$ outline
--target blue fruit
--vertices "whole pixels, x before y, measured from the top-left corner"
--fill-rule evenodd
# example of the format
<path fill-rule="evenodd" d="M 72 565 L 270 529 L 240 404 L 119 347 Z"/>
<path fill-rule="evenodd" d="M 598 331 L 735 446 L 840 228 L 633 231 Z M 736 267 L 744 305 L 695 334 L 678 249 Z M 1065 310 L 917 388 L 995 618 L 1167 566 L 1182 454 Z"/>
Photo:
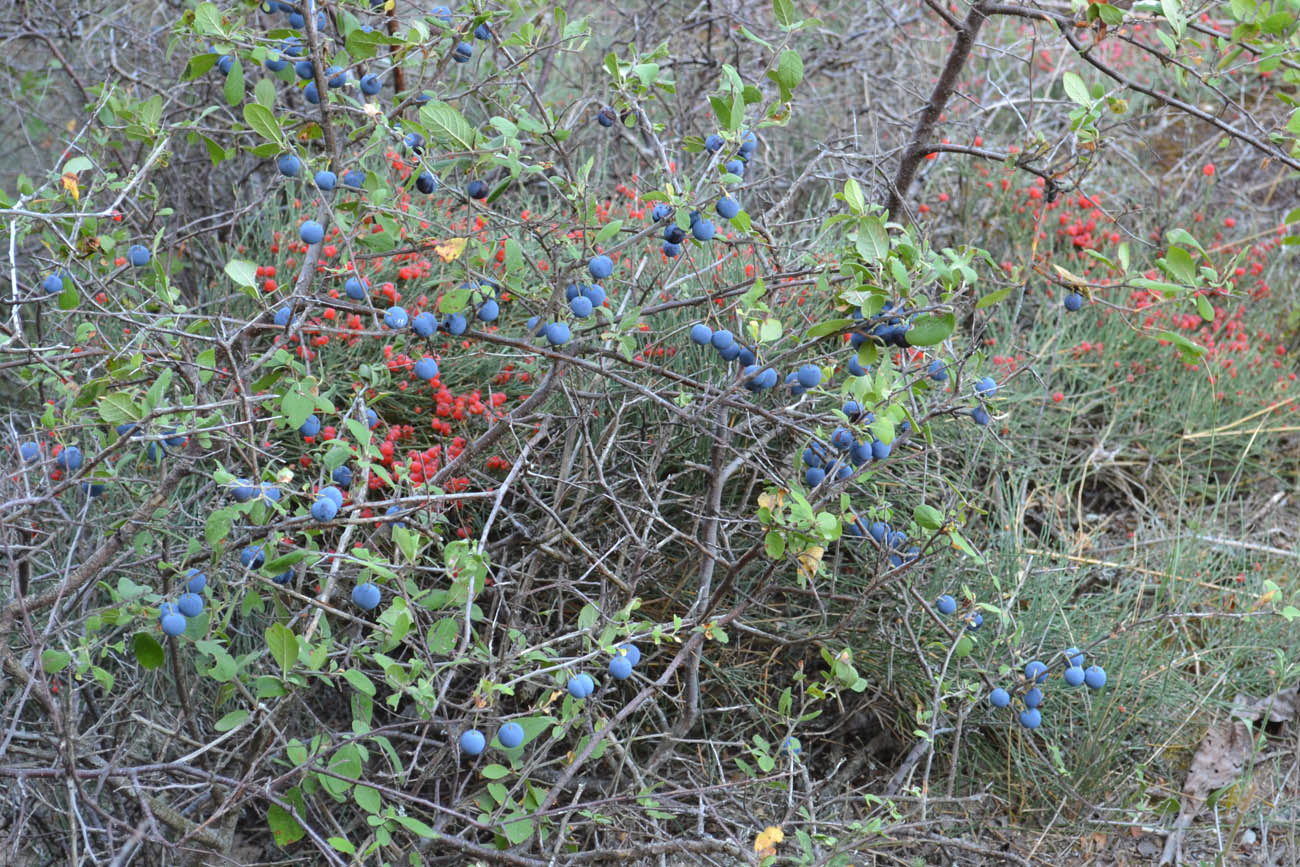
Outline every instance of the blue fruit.
<path fill-rule="evenodd" d="M 1042 720 L 1040 711 L 1036 708 L 1031 708 L 1020 712 L 1018 718 L 1021 725 L 1030 730 L 1037 729 L 1041 724 Z"/>
<path fill-rule="evenodd" d="M 1095 665 L 1091 665 L 1085 671 L 1085 677 L 1084 682 L 1090 689 L 1097 690 L 1101 689 L 1106 684 L 1107 678 L 1106 673 L 1102 667 Z"/>
<path fill-rule="evenodd" d="M 229 55 L 223 55 L 218 60 L 217 67 L 223 76 L 227 76 L 232 71 L 234 62 L 233 57 Z"/>
<path fill-rule="evenodd" d="M 745 170 L 745 166 L 744 162 L 738 159 L 733 159 L 725 164 L 724 168 L 727 173 L 743 178 Z"/>
<path fill-rule="evenodd" d="M 691 340 L 698 345 L 702 346 L 710 344 L 713 332 L 708 326 L 702 323 L 696 323 L 691 327 L 689 335 Z"/>
<path fill-rule="evenodd" d="M 190 568 L 184 576 L 186 592 L 193 594 L 200 594 L 206 586 L 207 580 L 206 574 L 196 568 Z"/>
<path fill-rule="evenodd" d="M 352 169 L 344 173 L 343 178 L 344 185 L 352 189 L 361 189 L 366 179 L 366 173 L 360 170 Z"/>
<path fill-rule="evenodd" d="M 867 375 L 870 371 L 870 369 L 862 365 L 855 354 L 850 357 L 847 366 L 848 372 L 855 377 L 859 377 Z"/>
<path fill-rule="evenodd" d="M 68 446 L 60 451 L 58 455 L 55 459 L 56 466 L 60 469 L 70 472 L 77 470 L 83 463 L 83 455 L 81 450 L 76 446 Z"/>
<path fill-rule="evenodd" d="M 1024 694 L 1023 701 L 1027 708 L 1035 708 L 1041 705 L 1043 698 L 1043 692 L 1037 687 L 1033 687 Z"/>
<path fill-rule="evenodd" d="M 252 482 L 245 479 L 238 479 L 231 485 L 231 493 L 233 498 L 238 502 L 246 502 L 252 499 L 256 494 L 256 490 Z"/>
<path fill-rule="evenodd" d="M 661 249 L 665 257 L 670 258 L 675 258 L 681 254 L 681 248 L 680 244 L 665 241 L 662 246 Z"/>
<path fill-rule="evenodd" d="M 1082 667 L 1085 657 L 1082 651 L 1075 647 L 1071 647 L 1063 651 L 1069 665 L 1076 667 Z"/>
<path fill-rule="evenodd" d="M 985 376 L 975 383 L 975 393 L 982 398 L 990 398 L 994 396 L 998 389 L 997 383 L 990 377 Z"/>
<path fill-rule="evenodd" d="M 248 545 L 240 552 L 240 562 L 244 567 L 253 569 L 261 567 L 265 562 L 266 558 L 263 546 L 259 545 Z"/>
<path fill-rule="evenodd" d="M 543 333 L 548 342 L 555 346 L 559 346 L 567 343 L 571 336 L 570 328 L 565 322 L 550 322 L 545 328 Z"/>
<path fill-rule="evenodd" d="M 609 672 L 612 677 L 617 680 L 625 680 L 630 677 L 633 669 L 633 665 L 627 656 L 621 655 L 617 655 L 610 660 L 609 667 Z"/>
<path fill-rule="evenodd" d="M 310 59 L 304 59 L 296 62 L 294 66 L 296 75 L 301 79 L 306 81 L 314 78 L 314 67 Z"/>
<path fill-rule="evenodd" d="M 436 360 L 429 356 L 425 356 L 414 365 L 414 372 L 417 377 L 426 381 L 431 381 L 438 375 L 439 369 Z"/>
<path fill-rule="evenodd" d="M 949 593 L 939 596 L 936 602 L 935 607 L 941 614 L 948 615 L 954 614 L 957 608 L 956 600 Z"/>
<path fill-rule="evenodd" d="M 498 731 L 498 739 L 504 748 L 511 749 L 518 747 L 523 743 L 524 737 L 524 730 L 518 723 L 510 722 L 503 725 Z"/>
<path fill-rule="evenodd" d="M 841 481 L 847 479 L 853 475 L 853 467 L 847 463 L 839 463 L 835 469 L 835 479 Z"/>
<path fill-rule="evenodd" d="M 664 240 L 674 245 L 678 245 L 685 239 L 686 231 L 674 223 L 665 227 L 663 234 Z"/>
<path fill-rule="evenodd" d="M 185 617 L 178 613 L 172 613 L 163 614 L 160 618 L 161 628 L 166 635 L 173 637 L 179 636 L 184 633 L 187 622 Z"/>
<path fill-rule="evenodd" d="M 1048 676 L 1048 667 L 1041 661 L 1034 660 L 1026 664 L 1024 671 L 1024 677 L 1028 680 L 1040 684 L 1046 681 Z"/>
<path fill-rule="evenodd" d="M 374 609 L 381 603 L 381 592 L 379 587 L 372 582 L 365 582 L 355 586 L 352 595 L 352 601 L 359 607 L 368 612 Z"/>
<path fill-rule="evenodd" d="M 665 203 L 660 202 L 655 204 L 651 212 L 652 221 L 656 223 L 668 218 L 672 214 L 673 210 L 671 206 Z"/>
<path fill-rule="evenodd" d="M 719 351 L 719 355 L 723 360 L 728 362 L 735 361 L 741 356 L 743 349 L 739 343 L 732 342 L 726 348 Z"/>
<path fill-rule="evenodd" d="M 997 687 L 991 691 L 989 698 L 991 704 L 998 708 L 1004 708 L 1010 705 L 1011 699 L 1009 692 L 1005 688 Z"/>
<path fill-rule="evenodd" d="M 258 497 L 272 503 L 280 501 L 281 493 L 278 487 L 270 483 L 262 483 L 258 492 Z"/>
<path fill-rule="evenodd" d="M 371 430 L 377 427 L 380 421 L 376 411 L 368 408 L 366 412 L 368 426 Z"/>
<path fill-rule="evenodd" d="M 796 374 L 797 379 L 800 385 L 805 388 L 813 388 L 820 384 L 822 377 L 822 372 L 819 366 L 812 364 L 805 364 L 799 368 Z"/>
<path fill-rule="evenodd" d="M 868 525 L 868 532 L 877 543 L 884 544 L 890 533 L 890 527 L 886 522 L 876 521 Z"/>
<path fill-rule="evenodd" d="M 150 250 L 146 247 L 142 245 L 136 244 L 129 247 L 127 254 L 128 262 L 135 267 L 144 267 L 150 262 L 151 256 Z"/>
<path fill-rule="evenodd" d="M 606 106 L 597 111 L 596 119 L 599 125 L 606 128 L 612 128 L 619 117 L 612 107 Z"/>
<path fill-rule="evenodd" d="M 41 453 L 39 444 L 35 442 L 29 441 L 21 444 L 20 449 L 20 456 L 26 462 L 32 462 L 38 460 Z"/>
<path fill-rule="evenodd" d="M 871 445 L 873 460 L 882 461 L 888 458 L 892 451 L 892 445 L 877 439 L 872 441 Z"/>
<path fill-rule="evenodd" d="M 724 138 L 720 135 L 716 133 L 709 135 L 704 141 L 704 145 L 707 150 L 711 152 L 716 152 L 721 149 L 725 142 Z"/>
<path fill-rule="evenodd" d="M 363 75 L 359 82 L 361 91 L 366 95 L 374 95 L 380 92 L 382 88 L 382 82 L 380 78 L 371 72 Z"/>
<path fill-rule="evenodd" d="M 1064 297 L 1064 306 L 1067 311 L 1076 312 L 1083 306 L 1083 296 L 1077 292 L 1071 292 Z"/>
<path fill-rule="evenodd" d="M 583 287 L 582 292 L 583 296 L 588 298 L 592 302 L 593 308 L 604 306 L 606 295 L 605 291 L 601 285 L 596 284 Z"/>
<path fill-rule="evenodd" d="M 589 298 L 580 295 L 570 302 L 570 308 L 574 315 L 580 318 L 586 318 L 591 315 L 593 308 L 592 302 Z"/>
<path fill-rule="evenodd" d="M 273 55 L 264 60 L 264 65 L 270 72 L 277 73 L 288 67 L 288 61 L 283 59 L 278 55 Z"/>
<path fill-rule="evenodd" d="M 1083 684 L 1086 679 L 1086 673 L 1083 668 L 1073 664 L 1064 671 L 1064 679 L 1069 686 L 1076 687 Z"/>
<path fill-rule="evenodd" d="M 849 429 L 842 427 L 837 427 L 831 437 L 831 445 L 839 451 L 846 451 L 850 449 L 854 443 L 854 438 L 852 433 Z"/>
<path fill-rule="evenodd" d="M 333 171 L 325 170 L 317 171 L 314 177 L 316 185 L 320 190 L 328 192 L 334 190 L 337 184 L 337 175 Z"/>
<path fill-rule="evenodd" d="M 626 657 L 633 666 L 638 665 L 641 658 L 641 653 L 639 649 L 635 644 L 629 643 L 624 643 L 616 647 L 616 652 Z"/>
<path fill-rule="evenodd" d="M 300 229 L 300 238 L 305 244 L 312 245 L 320 243 L 324 237 L 324 227 L 318 222 L 313 220 L 309 220 L 304 222 Z"/>
<path fill-rule="evenodd" d="M 81 482 L 80 488 L 89 498 L 93 499 L 101 497 L 105 490 L 104 484 L 85 482 Z"/>
<path fill-rule="evenodd" d="M 149 461 L 154 463 L 158 463 L 166 453 L 161 443 L 151 442 L 146 446 L 146 456 Z"/>
<path fill-rule="evenodd" d="M 343 495 L 341 490 L 337 487 L 331 485 L 321 488 L 317 494 L 318 498 L 327 499 L 333 502 L 336 506 L 341 507 L 343 502 Z"/>
<path fill-rule="evenodd" d="M 819 467 L 809 467 L 805 472 L 804 480 L 806 485 L 810 487 L 815 487 L 821 484 L 825 479 L 826 475 L 826 471 Z"/>
<path fill-rule="evenodd" d="M 409 322 L 409 317 L 407 312 L 402 306 L 394 306 L 386 310 L 383 319 L 384 326 L 392 330 L 400 330 L 405 328 Z"/>
<path fill-rule="evenodd" d="M 62 276 L 58 274 L 50 274 L 45 277 L 41 285 L 43 290 L 48 295 L 53 295 L 62 293 L 64 288 L 64 282 Z"/>
<path fill-rule="evenodd" d="M 416 179 L 415 185 L 417 190 L 423 194 L 430 195 L 438 189 L 439 183 L 435 175 L 431 172 L 427 170 L 422 170 Z"/>
<path fill-rule="evenodd" d="M 328 78 L 327 85 L 330 88 L 338 88 L 346 85 L 348 78 L 348 74 L 347 70 L 336 67 L 331 67 L 325 72 Z"/>
<path fill-rule="evenodd" d="M 581 684 L 584 698 L 589 696 L 594 692 L 595 684 L 591 676 L 585 673 L 577 674 L 575 679 Z"/>
<path fill-rule="evenodd" d="M 481 180 L 476 179 L 469 182 L 466 188 L 467 195 L 473 199 L 485 199 L 489 191 L 487 183 Z"/>
<path fill-rule="evenodd" d="M 491 32 L 487 22 L 482 22 L 475 28 L 474 33 L 475 38 L 483 41 L 487 41 L 491 39 Z"/>
<path fill-rule="evenodd" d="M 720 351 L 726 349 L 734 344 L 734 338 L 731 332 L 725 329 L 719 329 L 711 333 L 710 342 L 715 349 Z"/>
<path fill-rule="evenodd" d="M 457 313 L 449 315 L 445 321 L 444 326 L 448 333 L 454 336 L 458 336 L 464 334 L 468 329 L 468 320 L 463 314 Z"/>
<path fill-rule="evenodd" d="M 332 481 L 343 488 L 350 487 L 353 479 L 353 472 L 350 467 L 345 464 L 337 467 L 332 471 L 331 477 Z"/>
<path fill-rule="evenodd" d="M 348 278 L 345 282 L 345 292 L 348 297 L 353 300 L 362 300 L 367 297 L 368 281 L 364 281 L 360 278 L 354 276 Z"/>
<path fill-rule="evenodd" d="M 486 738 L 480 731 L 472 729 L 462 733 L 459 739 L 459 744 L 461 751 L 470 756 L 476 756 L 482 753 L 486 746 Z"/>
<path fill-rule="evenodd" d="M 286 585 L 290 583 L 294 575 L 294 571 L 292 567 L 291 568 L 277 575 L 272 578 L 273 583 L 280 585 Z"/>
<path fill-rule="evenodd" d="M 450 24 L 452 20 L 452 15 L 450 9 L 444 5 L 435 5 L 430 12 L 430 16 L 446 24 Z"/>
<path fill-rule="evenodd" d="M 177 606 L 178 610 L 184 617 L 189 618 L 198 616 L 202 613 L 204 606 L 202 597 L 196 593 L 191 592 L 183 595 L 178 599 Z"/>
<path fill-rule="evenodd" d="M 722 197 L 716 204 L 715 209 L 720 216 L 729 220 L 737 216 L 740 211 L 740 206 L 737 200 L 730 197 Z"/>
<path fill-rule="evenodd" d="M 452 56 L 454 61 L 458 63 L 466 63 L 472 58 L 473 52 L 473 44 L 465 41 L 460 41 L 455 48 Z"/>
<path fill-rule="evenodd" d="M 710 240 L 715 236 L 716 228 L 711 220 L 702 219 L 692 224 L 692 234 L 696 240 L 704 242 Z"/>
<path fill-rule="evenodd" d="M 303 50 L 299 38 L 295 36 L 291 36 L 284 40 L 281 46 L 281 53 L 290 57 L 296 57 L 301 56 Z"/>
<path fill-rule="evenodd" d="M 312 413 L 300 426 L 298 430 L 301 435 L 305 437 L 313 437 L 319 434 L 322 425 L 318 416 Z"/>
<path fill-rule="evenodd" d="M 303 90 L 304 99 L 309 103 L 314 105 L 319 104 L 320 100 L 319 92 L 315 81 L 310 81 Z"/>
<path fill-rule="evenodd" d="M 811 445 L 804 450 L 802 457 L 804 465 L 808 467 L 818 467 L 822 465 L 823 461 L 823 455 Z"/>
<path fill-rule="evenodd" d="M 499 306 L 497 300 L 489 299 L 480 306 L 477 312 L 477 318 L 482 321 L 487 322 L 495 321 L 499 315 Z"/>
<path fill-rule="evenodd" d="M 943 361 L 939 359 L 933 359 L 928 366 L 927 373 L 931 379 L 939 382 L 946 381 L 948 377 L 947 367 Z"/>
<path fill-rule="evenodd" d="M 738 360 L 742 366 L 746 366 L 754 364 L 757 360 L 754 351 L 747 347 L 741 346 L 739 351 Z"/>
<path fill-rule="evenodd" d="M 400 506 L 394 505 L 386 509 L 385 516 L 390 517 L 399 514 L 402 510 Z M 406 526 L 405 521 L 395 520 L 387 520 L 384 525 L 393 526 L 400 528 L 405 528 Z"/>
<path fill-rule="evenodd" d="M 964 618 L 967 629 L 974 631 L 979 629 L 983 623 L 983 617 L 980 612 L 976 611 L 970 613 Z M 907 561 L 914 560 L 918 550 L 914 548 L 908 551 Z"/>
<path fill-rule="evenodd" d="M 339 505 L 332 499 L 326 497 L 322 497 L 314 501 L 310 509 L 310 513 L 313 520 L 323 523 L 333 520 L 339 510 Z"/>
<path fill-rule="evenodd" d="M 862 442 L 864 443 L 855 443 L 851 448 L 849 454 L 849 459 L 854 466 L 861 466 L 871 461 L 873 458 L 872 448 L 870 443 Z"/>
<path fill-rule="evenodd" d="M 418 314 L 411 322 L 412 330 L 420 337 L 427 338 L 433 335 L 439 326 L 436 317 L 432 314 L 426 311 Z"/>
<path fill-rule="evenodd" d="M 991 418 L 988 412 L 982 407 L 975 407 L 970 411 L 970 415 L 977 425 L 983 426 L 987 426 L 991 423 Z"/>

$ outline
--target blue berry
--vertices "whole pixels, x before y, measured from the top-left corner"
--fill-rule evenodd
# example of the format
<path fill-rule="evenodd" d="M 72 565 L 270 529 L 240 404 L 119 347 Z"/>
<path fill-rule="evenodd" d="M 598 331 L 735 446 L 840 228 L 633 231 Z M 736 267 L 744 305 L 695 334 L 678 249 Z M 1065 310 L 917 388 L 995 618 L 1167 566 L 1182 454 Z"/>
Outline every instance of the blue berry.
<path fill-rule="evenodd" d="M 1036 708 L 1041 705 L 1043 698 L 1043 692 L 1037 687 L 1033 687 L 1024 694 L 1023 698 L 1024 704 L 1029 708 Z"/>
<path fill-rule="evenodd" d="M 610 660 L 609 667 L 609 672 L 612 677 L 617 680 L 626 680 L 631 676 L 633 665 L 627 656 L 623 655 L 616 655 Z"/>
<path fill-rule="evenodd" d="M 1076 312 L 1083 306 L 1083 296 L 1077 292 L 1071 292 L 1064 297 L 1064 306 L 1067 311 Z"/>
<path fill-rule="evenodd" d="M 318 415 L 312 414 L 299 426 L 299 433 L 305 437 L 313 437 L 319 434 L 322 425 Z"/>
<path fill-rule="evenodd" d="M 1048 674 L 1048 667 L 1041 661 L 1034 660 L 1026 664 L 1024 671 L 1024 675 L 1027 680 L 1042 684 L 1047 680 Z"/>
<path fill-rule="evenodd" d="M 436 360 L 429 356 L 425 356 L 415 364 L 414 369 L 415 375 L 422 380 L 429 381 L 433 380 L 438 374 L 439 369 Z"/>
<path fill-rule="evenodd" d="M 715 209 L 720 216 L 729 220 L 737 216 L 740 211 L 740 205 L 734 198 L 728 197 L 722 197 L 716 204 Z"/>
<path fill-rule="evenodd" d="M 471 729 L 462 733 L 459 739 L 459 745 L 461 750 L 466 754 L 472 756 L 476 756 L 482 753 L 486 746 L 486 740 L 484 735 L 478 730 Z"/>
<path fill-rule="evenodd" d="M 998 708 L 1004 708 L 1010 705 L 1011 699 L 1009 692 L 1005 688 L 998 687 L 991 691 L 989 698 L 991 704 Z"/>
<path fill-rule="evenodd" d="M 407 312 L 402 306 L 393 306 L 386 311 L 383 318 L 383 324 L 388 328 L 394 330 L 400 330 L 406 328 L 409 322 L 409 317 Z"/>
<path fill-rule="evenodd" d="M 1073 664 L 1064 671 L 1064 679 L 1069 686 L 1076 687 L 1082 685 L 1086 679 L 1086 674 L 1083 668 Z"/>
<path fill-rule="evenodd" d="M 1095 665 L 1091 665 L 1085 671 L 1085 677 L 1084 682 L 1090 689 L 1097 690 L 1101 689 L 1107 682 L 1107 678 L 1106 673 L 1102 667 Z"/>
<path fill-rule="evenodd" d="M 300 238 L 305 244 L 312 245 L 320 243 L 324 237 L 324 227 L 318 222 L 313 220 L 309 220 L 304 222 L 300 229 Z"/>
<path fill-rule="evenodd" d="M 378 586 L 371 582 L 365 582 L 355 586 L 352 595 L 352 601 L 359 607 L 367 611 L 375 609 L 380 603 L 382 595 Z"/>
<path fill-rule="evenodd" d="M 504 748 L 510 749 L 515 748 L 521 745 L 524 739 L 525 734 L 523 728 L 518 723 L 510 722 L 502 726 L 498 731 L 498 739 Z"/>
<path fill-rule="evenodd" d="M 947 615 L 951 615 L 955 613 L 957 608 L 956 600 L 951 595 L 946 594 L 939 596 L 934 607 L 942 614 Z"/>
<path fill-rule="evenodd" d="M 1030 730 L 1037 729 L 1041 724 L 1042 720 L 1040 711 L 1036 708 L 1031 708 L 1020 712 L 1018 718 L 1021 725 Z"/>

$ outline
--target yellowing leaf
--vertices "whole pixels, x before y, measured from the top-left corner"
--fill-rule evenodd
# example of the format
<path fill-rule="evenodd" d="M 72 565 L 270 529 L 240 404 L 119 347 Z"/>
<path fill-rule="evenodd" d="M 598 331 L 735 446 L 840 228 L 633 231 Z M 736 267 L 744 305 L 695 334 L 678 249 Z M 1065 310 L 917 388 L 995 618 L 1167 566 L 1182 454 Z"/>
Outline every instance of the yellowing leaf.
<path fill-rule="evenodd" d="M 784 498 L 785 490 L 779 489 L 775 493 L 765 492 L 758 497 L 758 503 L 761 508 L 765 508 L 771 511 L 776 511 L 782 506 Z"/>
<path fill-rule="evenodd" d="M 62 186 L 71 194 L 75 201 L 79 201 L 79 189 L 76 175 L 70 172 L 62 175 Z"/>
<path fill-rule="evenodd" d="M 777 845 L 784 841 L 784 833 L 779 827 L 769 826 L 756 836 L 754 847 L 757 854 L 761 857 L 770 857 L 775 855 Z"/>
<path fill-rule="evenodd" d="M 467 238 L 451 238 L 439 243 L 434 243 L 435 251 L 443 263 L 451 263 L 460 257 L 464 252 L 467 242 Z"/>
<path fill-rule="evenodd" d="M 817 573 L 824 553 L 824 548 L 819 546 L 813 546 L 806 549 L 798 555 L 798 570 L 803 577 L 810 579 Z"/>

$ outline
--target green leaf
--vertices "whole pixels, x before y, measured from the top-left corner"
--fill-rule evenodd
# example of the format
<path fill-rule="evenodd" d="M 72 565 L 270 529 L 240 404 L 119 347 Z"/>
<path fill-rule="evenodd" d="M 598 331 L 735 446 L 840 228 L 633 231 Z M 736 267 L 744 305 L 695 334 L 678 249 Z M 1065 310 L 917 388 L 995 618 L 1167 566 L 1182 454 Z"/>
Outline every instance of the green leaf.
<path fill-rule="evenodd" d="M 512 845 L 518 845 L 530 839 L 533 833 L 534 824 L 532 818 L 525 815 L 504 823 L 502 829 L 504 834 Z"/>
<path fill-rule="evenodd" d="M 773 11 L 775 19 L 781 26 L 788 28 L 794 26 L 798 21 L 793 4 L 790 0 L 773 0 Z"/>
<path fill-rule="evenodd" d="M 793 91 L 803 79 L 804 67 L 801 57 L 795 50 L 787 49 L 780 54 L 776 71 L 777 82 L 788 91 Z"/>
<path fill-rule="evenodd" d="M 71 660 L 71 654 L 66 652 L 52 649 L 48 649 L 43 652 L 41 657 L 42 663 L 42 670 L 47 674 L 56 674 L 67 666 Z"/>
<path fill-rule="evenodd" d="M 497 780 L 508 776 L 510 772 L 508 768 L 499 764 L 490 764 L 481 769 L 481 773 L 484 778 L 491 780 Z"/>
<path fill-rule="evenodd" d="M 765 536 L 765 547 L 767 555 L 772 559 L 779 559 L 784 555 L 785 547 L 785 539 L 777 530 L 769 530 Z"/>
<path fill-rule="evenodd" d="M 336 850 L 348 854 L 355 854 L 356 850 L 355 846 L 346 839 L 341 837 L 331 837 L 327 839 L 327 843 Z"/>
<path fill-rule="evenodd" d="M 828 334 L 835 333 L 852 326 L 854 320 L 846 318 L 838 318 L 816 324 L 807 330 L 806 335 L 809 339 L 818 338 Z"/>
<path fill-rule="evenodd" d="M 762 323 L 760 330 L 759 337 L 760 342 L 768 343 L 778 340 L 782 336 L 783 330 L 782 324 L 779 319 L 769 318 Z"/>
<path fill-rule="evenodd" d="M 1196 270 L 1191 256 L 1189 252 L 1179 247 L 1171 247 L 1164 260 L 1168 270 L 1174 278 L 1188 285 L 1196 285 Z"/>
<path fill-rule="evenodd" d="M 164 662 L 164 653 L 162 647 L 152 635 L 144 632 L 137 632 L 132 638 L 132 650 L 139 664 L 146 669 L 158 669 Z"/>
<path fill-rule="evenodd" d="M 595 239 L 595 243 L 603 243 L 616 235 L 621 229 L 624 222 L 620 219 L 616 219 L 605 225 L 598 233 Z"/>
<path fill-rule="evenodd" d="M 1204 321 L 1208 322 L 1213 321 L 1215 314 L 1212 305 L 1204 296 L 1198 295 L 1196 301 L 1198 312 Z"/>
<path fill-rule="evenodd" d="M 883 260 L 889 253 L 889 239 L 882 220 L 878 216 L 868 215 L 860 218 L 855 240 L 855 245 L 858 253 L 867 263 Z"/>
<path fill-rule="evenodd" d="M 241 59 L 238 55 L 233 55 L 233 62 L 231 70 L 226 77 L 224 88 L 224 94 L 228 105 L 232 107 L 242 102 L 244 98 L 244 77 Z"/>
<path fill-rule="evenodd" d="M 476 135 L 474 130 L 460 112 L 452 106 L 439 100 L 431 100 L 420 108 L 420 120 L 432 137 L 449 148 L 468 152 L 474 149 Z"/>
<path fill-rule="evenodd" d="M 394 816 L 393 820 L 400 824 L 404 827 L 421 837 L 432 839 L 439 836 L 435 830 L 425 823 L 413 817 L 399 814 Z"/>
<path fill-rule="evenodd" d="M 907 343 L 913 346 L 930 346 L 940 343 L 952 334 L 955 328 L 955 316 L 951 312 L 922 314 L 915 319 L 911 327 L 906 331 L 905 336 Z"/>
<path fill-rule="evenodd" d="M 224 271 L 236 285 L 254 288 L 256 278 L 257 264 L 244 260 L 234 259 L 225 265 Z"/>
<path fill-rule="evenodd" d="M 376 693 L 376 688 L 370 678 L 364 673 L 355 669 L 348 669 L 343 672 L 344 679 L 358 691 L 369 697 L 374 697 Z"/>
<path fill-rule="evenodd" d="M 922 504 L 915 507 L 913 515 L 914 519 L 918 525 L 927 529 L 936 530 L 942 527 L 943 523 L 943 513 L 931 506 Z"/>
<path fill-rule="evenodd" d="M 98 408 L 101 419 L 110 425 L 115 425 L 139 420 L 143 414 L 129 395 L 118 391 L 105 396 L 98 401 Z"/>
<path fill-rule="evenodd" d="M 306 832 L 293 816 L 277 804 L 272 804 L 267 811 L 267 824 L 273 834 L 276 844 L 281 847 L 289 846 L 302 838 Z"/>
<path fill-rule="evenodd" d="M 426 643 L 430 652 L 436 655 L 443 656 L 449 655 L 455 647 L 459 633 L 460 625 L 456 619 L 448 617 L 439 620 L 429 631 L 426 638 Z"/>
<path fill-rule="evenodd" d="M 283 134 L 273 113 L 269 108 L 258 103 L 249 103 L 244 106 L 243 115 L 246 123 L 263 138 L 270 142 L 283 146 L 284 142 Z"/>
<path fill-rule="evenodd" d="M 1156 337 L 1174 344 L 1177 348 L 1185 361 L 1192 362 L 1199 360 L 1205 351 L 1200 345 L 1180 334 L 1165 330 L 1157 333 Z"/>
<path fill-rule="evenodd" d="M 205 526 L 205 540 L 209 546 L 214 546 L 226 538 L 230 531 L 232 524 L 232 515 L 224 509 L 219 509 L 209 513 Z"/>
<path fill-rule="evenodd" d="M 975 305 L 976 309 L 983 309 L 989 307 L 1002 301 L 1009 296 L 1013 287 L 1006 287 L 990 293 L 980 298 Z"/>
<path fill-rule="evenodd" d="M 1062 79 L 1064 90 L 1071 100 L 1077 104 L 1086 107 L 1091 106 L 1093 101 L 1086 85 L 1078 74 L 1067 70 L 1063 75 Z"/>
<path fill-rule="evenodd" d="M 843 194 L 846 201 L 854 213 L 861 213 L 865 207 L 865 199 L 860 184 L 853 178 L 848 178 L 845 183 Z"/>
<path fill-rule="evenodd" d="M 378 791 L 374 788 L 366 785 L 359 784 L 354 787 L 353 794 L 354 799 L 359 806 L 368 813 L 375 815 L 379 813 L 382 808 L 382 800 Z"/>
<path fill-rule="evenodd" d="M 297 661 L 299 648 L 297 638 L 293 631 L 277 621 L 265 630 L 266 643 L 273 657 L 279 665 L 282 671 L 287 674 Z"/>
<path fill-rule="evenodd" d="M 230 712 L 225 715 L 214 724 L 214 729 L 218 732 L 224 732 L 232 730 L 245 721 L 250 715 L 249 711 L 240 709 Z"/>

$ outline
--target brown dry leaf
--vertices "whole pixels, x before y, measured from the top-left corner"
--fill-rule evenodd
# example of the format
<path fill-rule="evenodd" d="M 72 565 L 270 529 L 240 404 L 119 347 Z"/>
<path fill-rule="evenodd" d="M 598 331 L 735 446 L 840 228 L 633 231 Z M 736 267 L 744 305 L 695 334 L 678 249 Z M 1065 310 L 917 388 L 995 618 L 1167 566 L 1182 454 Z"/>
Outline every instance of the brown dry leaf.
<path fill-rule="evenodd" d="M 761 857 L 770 857 L 775 855 L 777 845 L 784 841 L 784 833 L 779 827 L 769 826 L 756 836 L 754 847 L 757 854 Z"/>
<path fill-rule="evenodd" d="M 824 548 L 817 546 L 812 546 L 802 552 L 798 555 L 798 569 L 800 574 L 807 579 L 812 579 L 816 574 L 824 554 Z"/>
<path fill-rule="evenodd" d="M 1179 863 L 1182 837 L 1211 793 L 1234 782 L 1243 770 L 1253 750 L 1253 736 L 1250 724 L 1256 721 L 1286 722 L 1296 718 L 1300 684 L 1280 691 L 1263 699 L 1255 699 L 1242 695 L 1236 696 L 1230 719 L 1213 727 L 1207 732 L 1194 755 L 1184 784 L 1181 808 L 1174 830 L 1166 840 L 1161 865 Z"/>
<path fill-rule="evenodd" d="M 443 263 L 451 263 L 460 257 L 464 251 L 467 243 L 467 238 L 451 238 L 439 243 L 435 243 L 434 247 L 435 251 Z"/>

